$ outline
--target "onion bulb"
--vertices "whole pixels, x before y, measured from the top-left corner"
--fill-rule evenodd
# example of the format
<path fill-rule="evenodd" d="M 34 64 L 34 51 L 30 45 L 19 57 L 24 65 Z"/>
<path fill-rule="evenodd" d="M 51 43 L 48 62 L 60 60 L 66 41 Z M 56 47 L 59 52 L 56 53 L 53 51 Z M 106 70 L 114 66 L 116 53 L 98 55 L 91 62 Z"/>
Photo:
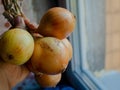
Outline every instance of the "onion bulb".
<path fill-rule="evenodd" d="M 73 14 L 68 10 L 64 8 L 60 7 L 55 7 L 50 9 L 43 15 L 43 17 L 41 19 L 40 23 L 38 27 L 37 32 L 39 32 L 41 35 L 49 37 L 52 36 L 50 37 L 55 37 L 59 39 L 63 39 L 70 35 L 73 31 L 75 27 L 75 18 Z"/>
<path fill-rule="evenodd" d="M 29 60 L 32 55 L 34 48 L 34 41 L 32 36 L 26 31 L 22 29 L 14 28 L 15 29 L 11 29 L 7 31 L 1 36 L 0 41 L 0 55 L 3 60 L 10 63 L 14 64 L 19 65 L 23 64 Z"/>
<path fill-rule="evenodd" d="M 53 37 L 44 37 L 42 38 L 38 38 L 35 40 L 35 44 L 34 51 L 32 55 L 30 60 L 29 61 L 31 65 L 35 72 L 39 72 L 47 74 L 55 74 L 63 72 L 66 68 L 68 64 L 70 58 L 69 57 L 69 50 L 67 50 L 65 44 L 62 42 L 63 41 Z"/>
<path fill-rule="evenodd" d="M 41 87 L 54 87 L 60 82 L 61 78 L 61 72 L 60 74 L 52 75 L 43 74 L 37 75 L 35 76 L 36 80 Z"/>

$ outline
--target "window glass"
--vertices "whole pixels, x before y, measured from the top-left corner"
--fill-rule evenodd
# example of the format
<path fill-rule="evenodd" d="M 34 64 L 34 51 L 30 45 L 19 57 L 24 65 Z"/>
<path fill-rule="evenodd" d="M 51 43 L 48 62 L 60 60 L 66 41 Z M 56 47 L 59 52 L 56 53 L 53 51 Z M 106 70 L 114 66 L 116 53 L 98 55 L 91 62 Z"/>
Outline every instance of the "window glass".
<path fill-rule="evenodd" d="M 108 90 L 118 90 L 120 89 L 120 85 L 117 83 L 120 83 L 120 24 L 120 0 L 103 0 L 99 1 L 93 0 L 86 0 L 86 2 L 84 2 L 85 6 L 84 10 L 85 9 L 86 10 L 84 14 L 85 15 L 85 19 L 84 20 L 85 24 L 84 28 L 86 29 L 81 29 L 83 35 L 81 35 L 82 37 L 81 42 L 82 40 L 82 49 L 83 55 L 82 53 L 83 61 L 83 69 L 87 71 L 92 73 L 93 77 L 97 78 L 104 86 L 108 88 Z"/>

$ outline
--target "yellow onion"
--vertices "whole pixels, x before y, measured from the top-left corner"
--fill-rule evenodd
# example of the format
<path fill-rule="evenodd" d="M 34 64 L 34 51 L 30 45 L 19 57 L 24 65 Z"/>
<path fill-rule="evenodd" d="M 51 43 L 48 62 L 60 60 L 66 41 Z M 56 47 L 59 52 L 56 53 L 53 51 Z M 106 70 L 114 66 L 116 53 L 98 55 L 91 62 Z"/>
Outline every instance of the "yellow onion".
<path fill-rule="evenodd" d="M 35 44 L 34 51 L 32 55 L 30 60 L 27 62 L 30 62 L 31 65 L 29 66 L 32 66 L 33 73 L 34 71 L 37 72 L 41 72 L 47 74 L 55 74 L 63 72 L 66 68 L 68 64 L 70 58 L 69 55 L 69 50 L 66 49 L 66 45 L 62 42 L 63 41 L 56 38 L 52 37 L 45 37 L 41 38 L 37 38 L 35 41 Z"/>
<path fill-rule="evenodd" d="M 7 31 L 1 36 L 0 43 L 0 55 L 3 60 L 10 63 L 14 64 L 19 65 L 23 64 L 29 60 L 33 52 L 34 48 L 34 41 L 32 36 L 26 31 L 22 29 L 14 28 L 15 29 L 11 29 Z"/>
<path fill-rule="evenodd" d="M 43 74 L 37 75 L 35 76 L 36 80 L 39 84 L 41 87 L 54 87 L 60 82 L 62 74 L 61 76 L 61 72 L 60 74 L 52 75 Z"/>
<path fill-rule="evenodd" d="M 50 36 L 55 37 L 59 39 L 63 39 L 70 35 L 73 31 L 75 27 L 75 18 L 73 14 L 68 10 L 64 8 L 59 7 L 56 7 L 49 9 L 43 16 L 41 19 L 39 26 L 37 30 L 37 33 L 38 31 L 41 35 L 49 37 Z"/>

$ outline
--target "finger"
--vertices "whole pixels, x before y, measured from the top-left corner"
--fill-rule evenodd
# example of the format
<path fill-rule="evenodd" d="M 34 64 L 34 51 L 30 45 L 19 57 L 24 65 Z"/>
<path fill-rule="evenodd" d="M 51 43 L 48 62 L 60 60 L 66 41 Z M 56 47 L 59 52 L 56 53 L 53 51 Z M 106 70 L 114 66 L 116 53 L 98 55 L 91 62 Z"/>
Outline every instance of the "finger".
<path fill-rule="evenodd" d="M 38 28 L 38 24 L 36 23 L 31 22 L 27 17 L 24 17 L 24 21 L 28 29 L 32 32 L 36 32 L 37 28 Z"/>

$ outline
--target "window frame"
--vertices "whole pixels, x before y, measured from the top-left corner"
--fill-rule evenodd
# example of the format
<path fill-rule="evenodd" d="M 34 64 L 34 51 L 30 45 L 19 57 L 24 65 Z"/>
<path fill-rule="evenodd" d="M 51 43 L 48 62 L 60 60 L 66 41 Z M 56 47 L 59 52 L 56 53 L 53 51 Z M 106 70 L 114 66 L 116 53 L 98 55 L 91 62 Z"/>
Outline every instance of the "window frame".
<path fill-rule="evenodd" d="M 68 38 L 70 41 L 73 47 L 73 56 L 71 62 L 70 62 L 66 71 L 66 76 L 67 74 L 68 79 L 73 86 L 78 90 L 107 90 L 105 86 L 97 80 L 98 79 L 94 77 L 90 71 L 84 68 L 85 62 L 84 64 L 84 60 L 86 59 L 85 51 L 86 47 L 84 43 L 86 43 L 86 41 L 82 39 L 85 38 L 86 38 L 84 30 L 86 29 L 86 22 L 85 22 L 86 17 L 85 13 L 86 13 L 85 7 L 86 9 L 86 3 L 87 3 L 91 4 L 90 0 L 57 0 L 59 1 L 59 5 L 68 9 L 74 14 L 77 20 L 76 25 L 76 27 L 74 31 Z M 100 2 L 104 4 L 105 1 L 103 0 L 99 1 L 93 0 L 95 4 Z"/>

